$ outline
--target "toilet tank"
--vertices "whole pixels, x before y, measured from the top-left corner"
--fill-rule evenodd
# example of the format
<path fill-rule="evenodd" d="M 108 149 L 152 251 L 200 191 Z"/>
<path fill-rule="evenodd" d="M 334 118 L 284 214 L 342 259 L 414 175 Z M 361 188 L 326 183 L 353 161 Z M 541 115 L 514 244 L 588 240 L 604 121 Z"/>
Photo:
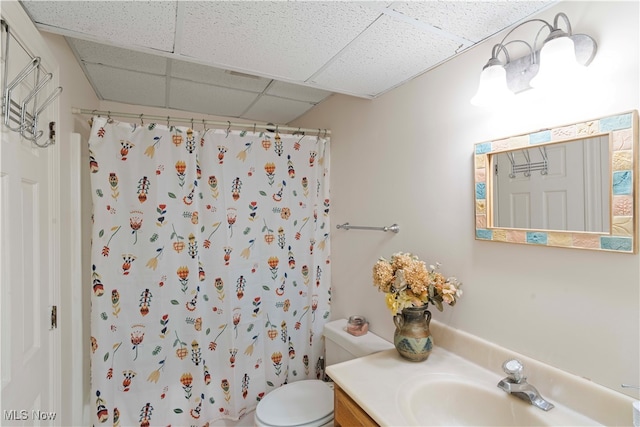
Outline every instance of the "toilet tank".
<path fill-rule="evenodd" d="M 378 336 L 370 332 L 360 336 L 355 336 L 350 334 L 346 331 L 347 323 L 347 319 L 339 319 L 327 323 L 324 327 L 323 334 L 325 338 L 325 360 L 327 366 L 372 354 L 381 351 L 394 348 L 393 344 Z"/>

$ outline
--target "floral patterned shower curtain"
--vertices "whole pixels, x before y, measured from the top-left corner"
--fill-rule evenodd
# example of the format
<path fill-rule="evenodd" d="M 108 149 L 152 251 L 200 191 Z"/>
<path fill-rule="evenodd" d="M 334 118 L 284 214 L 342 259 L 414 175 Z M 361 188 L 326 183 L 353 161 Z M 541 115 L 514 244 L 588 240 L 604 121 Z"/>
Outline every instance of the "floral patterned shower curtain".
<path fill-rule="evenodd" d="M 319 377 L 318 361 L 323 352 L 322 330 L 330 311 L 329 210 L 329 141 L 319 136 L 210 130 L 200 132 L 184 127 L 119 123 L 95 116 L 89 143 L 93 200 L 91 353 L 93 424 L 201 426 L 220 418 L 236 419 L 254 408 L 265 394 L 287 382 Z"/>

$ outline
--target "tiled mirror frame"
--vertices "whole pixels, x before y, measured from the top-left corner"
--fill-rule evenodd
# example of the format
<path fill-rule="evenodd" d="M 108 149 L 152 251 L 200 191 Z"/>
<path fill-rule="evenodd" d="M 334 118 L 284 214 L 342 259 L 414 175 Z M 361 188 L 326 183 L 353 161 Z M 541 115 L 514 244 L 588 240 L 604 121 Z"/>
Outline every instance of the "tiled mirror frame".
<path fill-rule="evenodd" d="M 638 112 L 634 110 L 628 112 L 573 124 L 487 142 L 475 144 L 474 168 L 475 182 L 475 239 L 480 240 L 557 247 L 631 253 L 637 253 L 637 227 L 636 203 L 638 199 L 636 178 L 638 170 L 636 158 L 638 154 Z M 599 135 L 609 135 L 610 153 L 610 183 L 611 229 L 609 233 L 538 230 L 507 228 L 495 228 L 490 225 L 490 208 L 487 197 L 492 197 L 487 184 L 489 161 L 489 156 L 496 153 L 539 144 L 567 141 Z"/>

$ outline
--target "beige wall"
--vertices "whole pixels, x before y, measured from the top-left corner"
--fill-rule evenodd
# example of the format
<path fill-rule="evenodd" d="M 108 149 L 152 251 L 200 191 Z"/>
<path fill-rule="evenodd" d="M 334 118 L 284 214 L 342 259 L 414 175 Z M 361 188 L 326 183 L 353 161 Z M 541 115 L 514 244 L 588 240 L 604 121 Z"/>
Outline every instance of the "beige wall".
<path fill-rule="evenodd" d="M 574 32 L 591 34 L 598 42 L 598 53 L 588 70 L 593 85 L 551 98 L 534 98 L 533 93 L 521 94 L 515 106 L 501 110 L 481 109 L 468 103 L 476 90 L 481 69 L 490 56 L 491 46 L 501 39 L 496 37 L 371 102 L 335 95 L 295 122 L 295 126 L 332 129 L 331 187 L 333 319 L 361 313 L 371 321 L 370 330 L 392 341 L 394 326 L 381 294 L 372 286 L 371 269 L 377 258 L 398 251 L 414 252 L 428 263 L 441 262 L 443 274 L 456 275 L 463 283 L 464 294 L 457 306 L 433 313 L 435 319 L 495 343 L 635 397 L 638 392 L 620 389 L 620 383 L 640 383 L 640 257 L 635 255 L 475 241 L 472 162 L 475 143 L 639 108 L 639 2 L 564 2 L 539 16 L 550 22 L 560 10 L 569 16 Z M 398 223 L 402 231 L 396 235 L 382 232 L 335 230 L 335 224 L 345 223 L 380 226 Z M 523 36 L 532 41 L 537 27 Z"/>

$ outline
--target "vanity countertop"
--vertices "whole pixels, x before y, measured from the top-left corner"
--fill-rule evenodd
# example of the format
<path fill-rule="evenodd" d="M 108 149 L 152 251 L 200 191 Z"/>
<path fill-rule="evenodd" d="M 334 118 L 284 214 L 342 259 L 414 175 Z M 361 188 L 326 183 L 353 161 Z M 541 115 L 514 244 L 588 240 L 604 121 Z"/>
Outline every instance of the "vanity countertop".
<path fill-rule="evenodd" d="M 438 375 L 449 378 L 467 378 L 486 389 L 500 405 L 522 404 L 531 407 L 519 409 L 532 412 L 532 416 L 544 419 L 544 425 L 632 425 L 632 398 L 571 374 L 566 373 L 523 356 L 497 347 L 488 349 L 483 347 L 493 345 L 472 340 L 466 344 L 478 350 L 472 353 L 487 360 L 492 369 L 481 366 L 483 361 L 477 364 L 436 344 L 427 361 L 413 362 L 403 359 L 395 349 L 382 351 L 368 356 L 329 366 L 326 371 L 332 380 L 337 384 L 381 426 L 428 425 L 428 420 L 416 420 L 406 402 L 411 399 L 411 390 L 418 381 Z M 515 357 L 522 360 L 529 375 L 529 382 L 537 388 L 542 396 L 560 408 L 545 412 L 507 394 L 497 388 L 497 383 L 505 376 L 500 365 L 509 357 Z M 465 411 L 465 401 L 459 401 L 459 411 Z M 426 398 L 423 405 L 430 405 Z"/>

